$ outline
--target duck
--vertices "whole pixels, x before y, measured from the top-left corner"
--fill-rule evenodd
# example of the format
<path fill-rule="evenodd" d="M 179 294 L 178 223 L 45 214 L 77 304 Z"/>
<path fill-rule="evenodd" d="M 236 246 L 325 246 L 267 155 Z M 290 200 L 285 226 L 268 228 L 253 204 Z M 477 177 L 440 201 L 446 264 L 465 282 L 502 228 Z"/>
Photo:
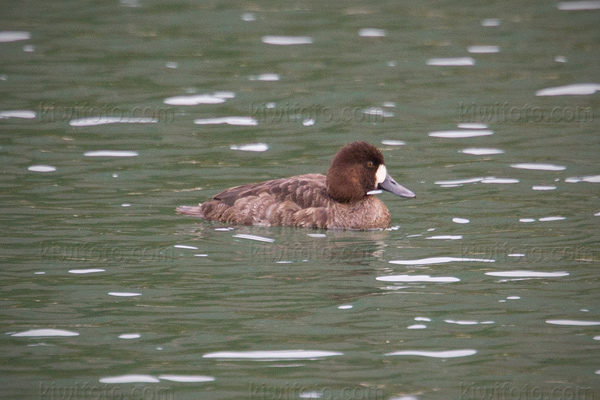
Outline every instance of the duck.
<path fill-rule="evenodd" d="M 288 226 L 321 229 L 354 230 L 369 230 L 390 228 L 391 222 L 391 215 L 384 202 L 375 196 L 383 191 L 405 198 L 416 198 L 415 193 L 396 182 L 387 171 L 382 153 L 375 145 L 362 141 L 358 141 L 343 146 L 334 157 L 326 174 L 311 173 L 238 186 L 227 189 L 216 195 L 210 200 L 195 206 L 181 206 L 176 209 L 178 213 L 224 223 L 265 226 Z"/>

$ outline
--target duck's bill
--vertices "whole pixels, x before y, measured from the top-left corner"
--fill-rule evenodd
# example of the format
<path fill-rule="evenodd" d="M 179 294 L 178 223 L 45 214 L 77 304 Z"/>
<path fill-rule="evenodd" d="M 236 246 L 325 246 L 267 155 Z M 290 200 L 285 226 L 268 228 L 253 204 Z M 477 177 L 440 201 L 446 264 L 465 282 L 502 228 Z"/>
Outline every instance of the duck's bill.
<path fill-rule="evenodd" d="M 412 198 L 416 197 L 415 193 L 406 188 L 399 184 L 388 174 L 386 174 L 386 178 L 383 182 L 379 183 L 378 188 L 389 192 L 401 197 Z"/>

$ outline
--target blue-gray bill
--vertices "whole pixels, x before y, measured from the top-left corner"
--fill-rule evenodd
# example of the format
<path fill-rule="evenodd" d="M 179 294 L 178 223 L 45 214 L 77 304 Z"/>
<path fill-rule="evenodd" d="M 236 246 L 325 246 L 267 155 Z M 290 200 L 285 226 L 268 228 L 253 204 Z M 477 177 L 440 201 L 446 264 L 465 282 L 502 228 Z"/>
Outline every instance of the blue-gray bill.
<path fill-rule="evenodd" d="M 378 188 L 389 192 L 401 197 L 412 198 L 416 197 L 415 193 L 406 188 L 399 184 L 387 173 L 385 180 L 378 185 Z"/>

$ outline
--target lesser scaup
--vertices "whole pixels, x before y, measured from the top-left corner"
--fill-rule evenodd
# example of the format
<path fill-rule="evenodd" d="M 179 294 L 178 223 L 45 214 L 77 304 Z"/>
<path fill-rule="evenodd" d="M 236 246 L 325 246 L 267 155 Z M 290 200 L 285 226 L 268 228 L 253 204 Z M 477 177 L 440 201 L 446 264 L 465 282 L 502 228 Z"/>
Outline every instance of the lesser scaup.
<path fill-rule="evenodd" d="M 382 153 L 374 146 L 365 142 L 353 142 L 341 148 L 334 158 L 326 176 L 319 174 L 300 175 L 230 188 L 214 196 L 212 200 L 203 203 L 196 207 L 183 206 L 176 208 L 179 213 L 200 217 L 208 220 L 249 225 L 276 226 L 291 226 L 332 229 L 352 229 L 361 230 L 386 228 L 390 226 L 391 219 L 389 211 L 383 202 L 373 195 L 375 190 L 385 190 L 401 197 L 414 198 L 415 194 L 397 183 L 387 172 Z"/>

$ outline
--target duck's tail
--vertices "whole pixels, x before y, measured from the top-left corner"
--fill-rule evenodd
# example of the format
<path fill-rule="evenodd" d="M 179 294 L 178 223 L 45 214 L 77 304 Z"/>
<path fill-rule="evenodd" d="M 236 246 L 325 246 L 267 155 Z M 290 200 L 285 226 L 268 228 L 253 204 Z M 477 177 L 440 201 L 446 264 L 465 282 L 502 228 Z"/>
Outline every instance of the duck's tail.
<path fill-rule="evenodd" d="M 176 208 L 176 212 L 183 214 L 197 217 L 204 218 L 204 215 L 200 206 L 180 206 Z"/>

